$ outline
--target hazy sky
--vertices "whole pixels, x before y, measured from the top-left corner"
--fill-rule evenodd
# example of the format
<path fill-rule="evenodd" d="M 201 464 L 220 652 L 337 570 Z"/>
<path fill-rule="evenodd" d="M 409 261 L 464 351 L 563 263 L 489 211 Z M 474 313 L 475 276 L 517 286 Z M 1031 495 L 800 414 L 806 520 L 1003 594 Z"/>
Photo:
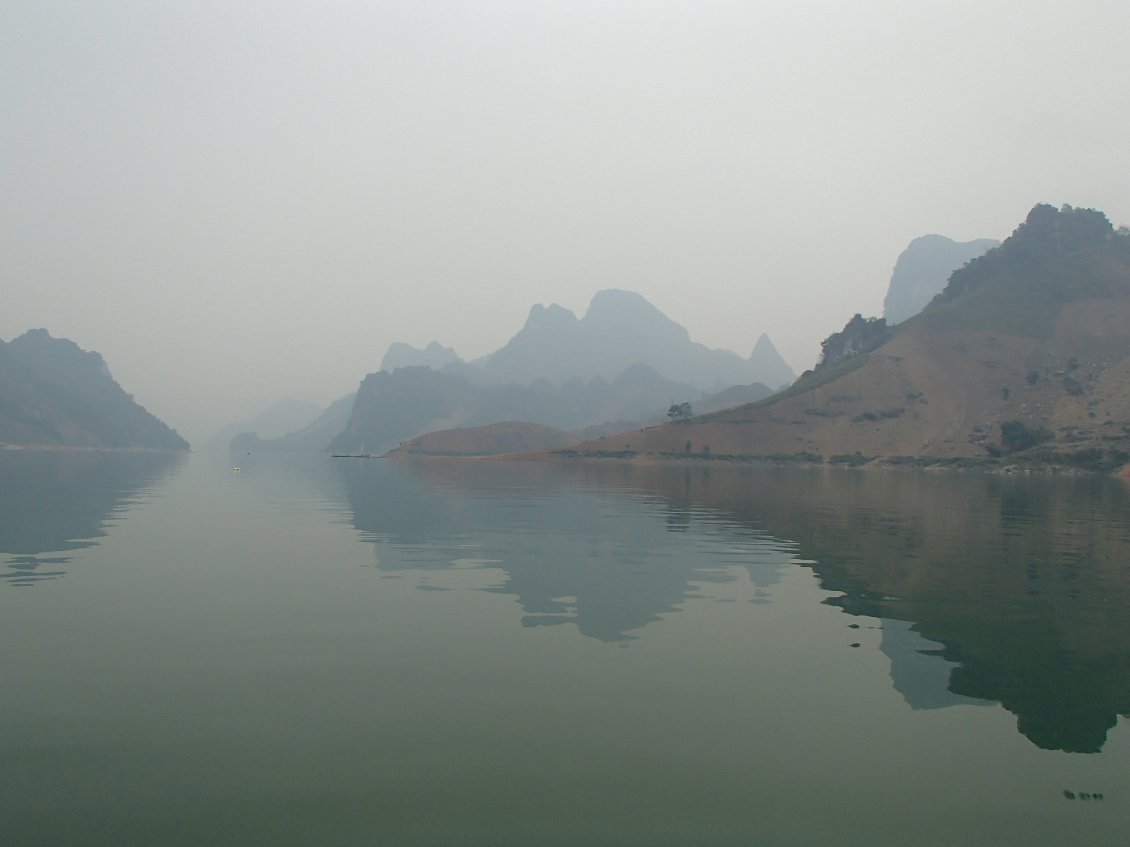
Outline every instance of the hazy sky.
<path fill-rule="evenodd" d="M 639 291 L 704 343 L 747 353 L 765 330 L 797 371 L 812 365 L 822 339 L 858 311 L 878 315 L 895 257 L 913 237 L 935 231 L 955 238 L 1006 237 L 1036 201 L 1099 208 L 1119 226 L 1130 219 L 1130 2 L 1107 2 L 595 2 L 360 2 L 251 0 L 0 0 L 0 339 L 40 326 L 103 354 L 118 380 L 144 405 L 195 442 L 287 395 L 324 402 L 354 389 L 392 341 L 441 341 L 470 358 L 496 349 L 520 328 L 531 304 L 556 302 L 581 313 L 596 290 L 613 286 Z"/>

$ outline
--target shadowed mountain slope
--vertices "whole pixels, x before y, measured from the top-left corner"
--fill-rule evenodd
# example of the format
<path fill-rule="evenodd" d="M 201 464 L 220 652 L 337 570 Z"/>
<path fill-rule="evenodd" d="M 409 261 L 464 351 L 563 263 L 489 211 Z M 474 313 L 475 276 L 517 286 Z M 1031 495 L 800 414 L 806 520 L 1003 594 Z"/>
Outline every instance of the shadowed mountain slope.
<path fill-rule="evenodd" d="M 187 441 L 139 405 L 115 381 L 99 353 L 83 351 L 70 340 L 52 338 L 45 329 L 34 329 L 8 343 L 0 342 L 0 443 L 24 446 L 102 448 L 188 449 Z"/>
<path fill-rule="evenodd" d="M 346 427 L 329 446 L 334 452 L 385 452 L 405 441 L 430 432 L 505 422 L 527 422 L 569 431 L 608 421 L 628 421 L 651 417 L 674 403 L 696 395 L 692 387 L 672 382 L 645 365 L 637 364 L 627 369 L 612 382 L 598 377 L 583 383 L 578 377 L 559 385 L 543 379 L 530 384 L 476 385 L 460 374 L 415 367 L 372 373 L 363 381 Z"/>

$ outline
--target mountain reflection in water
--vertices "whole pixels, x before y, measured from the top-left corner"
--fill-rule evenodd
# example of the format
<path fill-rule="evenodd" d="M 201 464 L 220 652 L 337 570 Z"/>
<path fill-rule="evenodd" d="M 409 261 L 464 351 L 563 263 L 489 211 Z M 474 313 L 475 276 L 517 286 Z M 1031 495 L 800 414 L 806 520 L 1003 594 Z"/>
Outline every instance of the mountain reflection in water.
<path fill-rule="evenodd" d="M 66 575 L 62 567 L 73 558 L 66 553 L 95 545 L 106 533 L 106 528 L 144 492 L 186 459 L 181 452 L 73 451 L 12 451 L 0 451 L 0 563 L 9 568 L 0 577 L 12 585 L 25 586 Z"/>
<path fill-rule="evenodd" d="M 1017 716 L 1017 730 L 1042 749 L 1098 753 L 1118 718 L 1130 709 L 1130 523 L 1130 491 L 1116 480 L 1089 477 L 1041 478 L 782 467 L 668 466 L 419 462 L 390 470 L 385 464 L 345 463 L 338 466 L 357 530 L 377 546 L 377 564 L 384 572 L 489 564 L 506 572 L 506 583 L 495 590 L 516 594 L 526 612 L 525 625 L 573 622 L 583 634 L 606 640 L 626 640 L 660 615 L 676 611 L 702 580 L 725 579 L 734 564 L 744 568 L 765 597 L 790 561 L 809 566 L 846 614 L 884 620 L 883 644 L 895 687 L 913 709 L 996 701 Z M 602 518 L 600 492 L 643 497 L 665 517 L 661 523 L 648 515 L 635 523 L 611 522 Z M 683 546 L 680 532 L 693 521 L 717 536 L 738 539 L 733 560 L 706 560 L 707 550 Z M 546 523 L 528 519 L 535 513 L 551 514 L 559 537 L 546 546 L 533 529 Z M 447 527 L 446 537 L 436 540 L 436 526 Z"/>
<path fill-rule="evenodd" d="M 729 567 L 742 567 L 758 589 L 768 589 L 793 558 L 793 547 L 754 530 L 724 522 L 711 528 L 712 512 L 696 513 L 691 504 L 655 498 L 651 508 L 610 518 L 604 507 L 617 491 L 602 492 L 574 478 L 571 471 L 551 465 L 476 463 L 422 463 L 402 473 L 374 463 L 342 463 L 342 473 L 356 528 L 378 545 L 377 566 L 388 573 L 410 569 L 437 570 L 483 563 L 504 570 L 507 581 L 495 591 L 516 595 L 526 613 L 523 626 L 574 623 L 582 634 L 605 641 L 622 641 L 663 614 L 676 611 L 698 582 L 726 579 Z M 692 519 L 704 524 L 706 538 L 732 537 L 742 543 L 719 547 L 683 533 Z"/>

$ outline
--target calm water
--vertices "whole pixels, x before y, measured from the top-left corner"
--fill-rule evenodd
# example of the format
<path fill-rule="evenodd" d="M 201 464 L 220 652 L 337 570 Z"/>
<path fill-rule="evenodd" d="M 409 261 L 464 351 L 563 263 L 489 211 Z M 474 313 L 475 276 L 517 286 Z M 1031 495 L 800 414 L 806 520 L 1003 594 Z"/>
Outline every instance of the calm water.
<path fill-rule="evenodd" d="M 377 461 L 245 456 L 239 474 L 217 456 L 0 454 L 0 845 L 785 845 L 1124 844 L 1130 835 L 1130 488 L 1115 481 L 760 468 L 444 463 L 398 465 Z"/>

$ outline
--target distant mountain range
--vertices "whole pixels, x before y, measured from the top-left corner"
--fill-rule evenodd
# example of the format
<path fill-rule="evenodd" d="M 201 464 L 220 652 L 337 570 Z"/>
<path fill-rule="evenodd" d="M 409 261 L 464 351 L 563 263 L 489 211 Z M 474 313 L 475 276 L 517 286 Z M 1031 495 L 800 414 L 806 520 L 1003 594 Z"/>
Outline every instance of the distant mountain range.
<path fill-rule="evenodd" d="M 528 383 L 539 378 L 559 382 L 576 377 L 612 379 L 634 364 L 644 363 L 667 378 L 703 390 L 715 390 L 731 385 L 758 382 L 779 388 L 796 377 L 766 336 L 762 335 L 749 359 L 727 350 L 713 349 L 692 341 L 686 329 L 671 319 L 637 293 L 609 288 L 595 294 L 585 315 L 579 320 L 572 312 L 557 305 L 532 307 L 525 325 L 504 347 L 474 363 L 494 382 Z"/>
<path fill-rule="evenodd" d="M 710 348 L 691 340 L 686 330 L 637 293 L 609 288 L 595 294 L 585 315 L 578 319 L 572 312 L 556 304 L 532 306 L 524 326 L 501 349 L 466 364 L 453 350 L 433 342 L 421 350 L 399 342 L 391 345 L 381 364 L 381 370 L 392 371 L 400 367 L 421 366 L 463 374 L 474 383 L 526 385 L 541 379 L 559 384 L 575 378 L 587 381 L 598 377 L 611 381 L 634 364 L 643 363 L 670 380 L 702 390 L 715 390 L 732 385 L 758 382 L 777 388 L 793 381 L 796 375 L 779 354 L 767 335 L 761 334 L 748 359 L 727 350 Z"/>
<path fill-rule="evenodd" d="M 231 451 L 247 452 L 317 452 L 324 451 L 332 440 L 344 429 L 349 420 L 357 393 L 350 393 L 333 402 L 309 423 L 280 436 L 272 438 L 255 430 L 244 431 L 230 440 L 228 447 Z"/>
<path fill-rule="evenodd" d="M 279 439 L 306 427 L 323 413 L 323 408 L 313 403 L 292 398 L 284 398 L 257 415 L 252 420 L 230 424 L 208 439 L 199 449 L 206 451 L 227 451 L 234 437 L 245 433 L 253 433 L 263 439 Z"/>
<path fill-rule="evenodd" d="M 825 456 L 855 461 L 873 457 L 926 457 L 944 459 L 1021 456 L 1093 469 L 1117 466 L 1130 460 L 1130 229 L 1115 230 L 1103 214 L 1092 210 L 1037 205 L 1006 242 L 953 272 L 946 287 L 919 315 L 891 328 L 881 319 L 856 319 L 824 347 L 848 352 L 833 364 L 806 373 L 789 389 L 760 402 L 644 431 L 630 432 L 580 446 L 577 452 L 672 455 Z"/>
<path fill-rule="evenodd" d="M 527 422 L 543 442 L 548 429 L 574 432 L 601 425 L 610 432 L 617 422 L 626 425 L 661 422 L 671 404 L 689 402 L 703 410 L 719 408 L 717 395 L 747 401 L 773 393 L 769 387 L 789 383 L 795 376 L 766 335 L 760 336 L 749 359 L 725 350 L 711 349 L 690 340 L 688 332 L 637 294 L 616 290 L 598 292 L 583 319 L 557 305 L 533 307 L 523 328 L 499 351 L 467 363 L 452 349 L 434 341 L 421 350 L 399 342 L 392 344 L 381 361 L 381 370 L 365 377 L 354 400 L 337 402 L 315 425 L 276 439 L 245 432 L 230 442 L 234 450 L 322 450 L 380 453 L 428 432 L 509 422 Z M 483 434 L 484 443 L 501 443 L 488 434 Z"/>
<path fill-rule="evenodd" d="M 362 382 L 346 428 L 329 446 L 333 452 L 384 452 L 411 438 L 436 430 L 480 426 L 501 422 L 526 422 L 569 431 L 610 421 L 633 422 L 662 416 L 670 404 L 695 399 L 699 393 L 691 386 L 670 381 L 645 364 L 632 365 L 612 381 L 597 377 L 585 382 L 576 377 L 558 386 L 546 379 L 527 385 L 513 383 L 482 385 L 471 382 L 464 374 L 415 367 L 371 374 Z"/>
<path fill-rule="evenodd" d="M 395 342 L 389 346 L 380 364 L 380 370 L 390 372 L 400 368 L 422 366 L 438 370 L 446 366 L 463 362 L 454 349 L 443 346 L 433 340 L 422 350 L 402 342 Z"/>
<path fill-rule="evenodd" d="M 8 343 L 0 342 L 0 444 L 16 446 L 123 449 L 188 449 L 187 441 L 135 402 L 114 380 L 99 353 L 84 351 L 70 340 L 52 338 L 45 329 L 34 329 Z"/>
<path fill-rule="evenodd" d="M 918 313 L 943 289 L 954 271 L 1000 244 L 996 239 L 982 239 L 966 242 L 957 242 L 943 235 L 931 234 L 914 239 L 897 259 L 884 302 L 884 318 L 891 325 L 904 321 Z"/>
<path fill-rule="evenodd" d="M 781 385 L 794 377 L 766 335 L 760 338 L 750 359 L 692 342 L 687 331 L 638 294 L 617 290 L 598 291 L 582 319 L 558 305 L 532 307 L 524 327 L 500 350 L 472 362 L 460 361 L 452 349 L 433 343 L 423 350 L 395 343 L 382 361 L 389 369 L 368 375 L 362 383 L 348 425 L 330 445 L 333 452 L 383 452 L 425 433 L 508 422 L 537 424 L 529 438 L 557 438 L 549 430 L 571 431 L 610 422 L 647 423 L 662 421 L 669 405 L 702 400 L 704 391 L 744 386 L 746 395 L 764 396 L 772 391 L 763 384 Z M 490 429 L 480 435 L 483 444 L 500 444 Z"/>

